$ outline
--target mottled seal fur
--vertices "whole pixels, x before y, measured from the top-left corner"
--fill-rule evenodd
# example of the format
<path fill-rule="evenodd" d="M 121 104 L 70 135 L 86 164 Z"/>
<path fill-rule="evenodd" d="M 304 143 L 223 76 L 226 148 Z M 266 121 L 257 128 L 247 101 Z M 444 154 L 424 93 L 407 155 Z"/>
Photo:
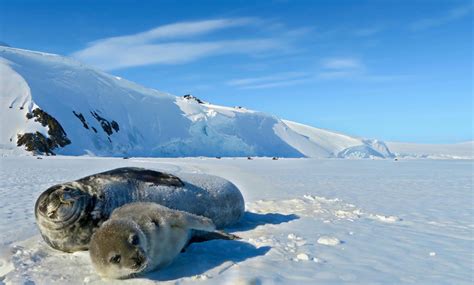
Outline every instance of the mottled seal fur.
<path fill-rule="evenodd" d="M 41 194 L 37 200 L 35 207 L 35 217 L 43 239 L 52 247 L 61 251 L 70 252 L 81 250 L 87 250 L 91 236 L 96 228 L 104 222 L 117 207 L 133 202 L 154 202 L 170 208 L 210 218 L 217 228 L 222 228 L 238 222 L 244 213 L 244 201 L 242 195 L 235 185 L 223 178 L 204 174 L 180 173 L 180 177 L 167 173 L 139 168 L 126 167 L 91 175 L 78 180 L 57 185 L 51 187 Z"/>
<path fill-rule="evenodd" d="M 115 210 L 107 221 L 100 226 L 92 236 L 89 249 L 92 264 L 100 276 L 108 278 L 125 278 L 162 268 L 171 263 L 189 241 L 195 231 L 214 231 L 215 227 L 211 219 L 181 211 L 173 210 L 155 203 L 145 202 L 138 202 L 125 205 Z M 215 232 L 226 240 L 230 235 L 219 232 Z"/>

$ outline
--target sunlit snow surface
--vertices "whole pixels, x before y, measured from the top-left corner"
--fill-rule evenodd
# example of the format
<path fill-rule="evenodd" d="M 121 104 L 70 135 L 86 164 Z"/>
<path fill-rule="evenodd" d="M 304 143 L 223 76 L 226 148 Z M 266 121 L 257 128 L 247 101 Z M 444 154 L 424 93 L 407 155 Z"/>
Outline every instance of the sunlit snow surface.
<path fill-rule="evenodd" d="M 263 158 L 251 160 L 243 159 L 122 159 L 74 157 L 45 157 L 41 160 L 31 157 L 0 157 L 1 174 L 0 179 L 0 284 L 93 284 L 118 281 L 103 281 L 93 272 L 87 252 L 68 254 L 50 249 L 41 239 L 35 226 L 33 210 L 35 201 L 39 194 L 51 185 L 79 178 L 97 172 L 123 166 L 137 166 L 176 172 L 182 171 L 215 174 L 230 180 L 241 189 L 246 200 L 247 213 L 241 223 L 228 230 L 242 237 L 242 241 L 216 241 L 194 244 L 178 257 L 175 262 L 163 270 L 123 282 L 144 284 L 165 281 L 182 284 L 338 284 L 342 283 L 363 284 L 397 284 L 402 283 L 425 284 L 473 284 L 473 238 L 474 234 L 473 183 L 473 161 L 434 160 L 337 160 L 281 159 L 276 161 Z"/>

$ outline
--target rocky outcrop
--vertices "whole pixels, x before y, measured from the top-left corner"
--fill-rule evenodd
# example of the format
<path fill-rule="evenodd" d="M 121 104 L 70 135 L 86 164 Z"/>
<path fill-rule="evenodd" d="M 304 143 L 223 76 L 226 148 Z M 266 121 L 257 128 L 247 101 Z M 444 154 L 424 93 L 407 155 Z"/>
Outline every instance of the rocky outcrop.
<path fill-rule="evenodd" d="M 63 147 L 71 143 L 66 133 L 58 121 L 53 117 L 39 108 L 35 108 L 31 113 L 26 114 L 27 119 L 32 119 L 48 129 L 48 137 L 39 132 L 32 133 L 18 134 L 17 142 L 17 146 L 25 146 L 25 149 L 32 152 L 50 155 L 54 155 L 53 150 L 60 147 Z"/>
<path fill-rule="evenodd" d="M 26 150 L 29 151 L 36 153 L 34 154 L 38 154 L 55 155 L 52 151 L 50 146 L 51 142 L 50 143 L 51 140 L 47 138 L 42 134 L 39 132 L 35 132 L 37 133 L 31 133 L 19 134 L 18 137 L 17 144 L 18 146 L 22 146 L 24 145 Z"/>
<path fill-rule="evenodd" d="M 89 129 L 89 127 L 86 121 L 86 120 L 82 114 L 83 113 L 77 113 L 74 111 L 73 110 L 73 114 L 82 122 L 83 126 L 85 129 Z"/>
<path fill-rule="evenodd" d="M 205 102 L 194 96 L 190 94 L 187 94 L 183 96 L 183 98 L 188 100 L 190 101 L 194 101 L 200 104 L 204 104 Z"/>
<path fill-rule="evenodd" d="M 119 131 L 119 126 L 117 122 L 113 120 L 109 122 L 109 121 L 101 116 L 96 112 L 95 111 L 91 111 L 92 116 L 99 122 L 102 128 L 107 135 L 110 136 L 114 131 L 117 132 Z"/>

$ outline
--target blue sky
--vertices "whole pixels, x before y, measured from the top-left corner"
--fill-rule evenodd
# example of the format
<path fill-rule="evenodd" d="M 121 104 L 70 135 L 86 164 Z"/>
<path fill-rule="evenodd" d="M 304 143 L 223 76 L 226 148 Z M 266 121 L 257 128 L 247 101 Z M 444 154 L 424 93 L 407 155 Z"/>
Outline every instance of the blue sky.
<path fill-rule="evenodd" d="M 0 1 L 0 40 L 16 47 L 72 56 L 86 63 L 135 82 L 177 95 L 191 94 L 216 104 L 245 107 L 271 113 L 283 118 L 349 134 L 386 140 L 431 143 L 446 143 L 472 140 L 473 105 L 472 96 L 473 5 L 471 1 L 212 1 L 62 1 Z"/>

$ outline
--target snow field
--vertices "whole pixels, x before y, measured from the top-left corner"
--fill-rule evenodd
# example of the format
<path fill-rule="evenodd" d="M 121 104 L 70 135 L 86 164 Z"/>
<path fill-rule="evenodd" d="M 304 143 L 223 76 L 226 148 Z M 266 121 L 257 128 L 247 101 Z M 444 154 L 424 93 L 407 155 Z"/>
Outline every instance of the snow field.
<path fill-rule="evenodd" d="M 40 238 L 34 222 L 33 207 L 37 196 L 49 186 L 108 169 L 124 166 L 138 166 L 177 172 L 181 171 L 215 174 L 230 180 L 241 189 L 246 200 L 246 214 L 240 223 L 226 230 L 242 237 L 239 241 L 212 241 L 192 245 L 167 268 L 121 283 L 220 284 L 366 284 L 471 284 L 473 275 L 473 221 L 474 211 L 472 207 L 472 161 L 432 161 L 420 160 L 402 161 L 283 159 L 274 162 L 268 158 L 249 161 L 244 158 L 218 160 L 209 158 L 177 159 L 130 159 L 71 157 L 45 157 L 41 160 L 30 157 L 1 158 L 0 195 L 0 231 L 1 235 L 0 268 L 0 282 L 8 284 L 92 284 L 113 283 L 117 281 L 101 280 L 93 270 L 87 252 L 68 254 L 52 250 Z"/>

